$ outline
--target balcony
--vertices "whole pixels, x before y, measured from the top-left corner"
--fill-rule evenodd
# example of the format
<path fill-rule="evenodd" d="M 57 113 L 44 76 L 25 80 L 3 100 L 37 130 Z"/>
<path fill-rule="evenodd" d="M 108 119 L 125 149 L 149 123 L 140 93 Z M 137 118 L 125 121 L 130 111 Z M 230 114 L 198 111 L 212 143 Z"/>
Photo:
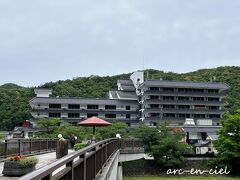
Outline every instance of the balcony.
<path fill-rule="evenodd" d="M 90 109 L 75 109 L 77 110 L 69 109 L 50 109 L 46 108 L 42 109 L 36 108 L 38 109 L 33 108 L 31 112 L 36 112 L 40 113 L 44 112 L 46 113 L 50 112 L 57 113 L 92 113 L 109 114 L 107 113 L 112 114 L 138 114 L 138 111 L 136 110 L 113 110 L 97 109 L 98 110 Z"/>
<path fill-rule="evenodd" d="M 158 122 L 163 121 L 161 122 L 168 121 L 172 121 L 179 122 L 179 123 L 183 121 L 184 123 L 186 119 L 187 118 L 182 117 L 184 118 L 177 117 L 171 118 L 173 117 L 163 117 L 162 119 L 159 117 L 145 117 L 144 120 L 145 121 Z M 192 118 L 195 119 L 212 119 L 214 121 L 218 120 L 216 121 L 218 121 L 222 118 Z"/>
<path fill-rule="evenodd" d="M 187 113 L 185 114 L 189 113 L 196 114 L 202 113 L 207 114 L 220 114 L 224 113 L 224 110 L 218 110 L 202 109 L 174 109 L 164 108 L 163 107 L 162 112 L 160 108 L 147 108 L 143 111 L 149 113 L 153 112 L 154 113 L 156 112 L 161 113 L 159 112 L 168 113 Z"/>
<path fill-rule="evenodd" d="M 143 95 L 159 95 L 174 96 L 196 96 L 211 97 L 222 97 L 226 95 L 226 93 L 217 93 L 201 92 L 176 92 L 178 91 L 174 92 L 159 91 L 155 90 L 148 90 L 144 92 L 143 91 Z"/>
<path fill-rule="evenodd" d="M 123 118 L 102 118 L 110 122 L 121 122 L 134 123 L 138 123 L 139 121 L 139 119 L 137 118 L 129 118 L 131 119 Z M 87 117 L 83 118 L 82 117 L 77 119 L 73 118 L 65 118 L 64 121 L 69 122 L 73 122 L 77 123 L 82 121 L 86 119 L 86 118 Z"/>
<path fill-rule="evenodd" d="M 144 102 L 144 104 L 153 104 L 151 103 L 160 104 L 165 104 L 182 105 L 213 105 L 213 106 L 215 105 L 222 106 L 226 105 L 226 103 L 222 101 L 201 101 L 185 100 L 168 100 L 152 99 L 146 99 Z"/>

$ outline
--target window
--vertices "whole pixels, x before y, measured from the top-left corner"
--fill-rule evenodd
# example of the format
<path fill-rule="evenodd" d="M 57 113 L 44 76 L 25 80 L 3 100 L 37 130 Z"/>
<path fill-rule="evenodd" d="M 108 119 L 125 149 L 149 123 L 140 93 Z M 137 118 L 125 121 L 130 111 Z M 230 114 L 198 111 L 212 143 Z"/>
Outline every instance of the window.
<path fill-rule="evenodd" d="M 164 117 L 168 117 L 173 118 L 175 117 L 175 114 L 170 113 L 166 113 L 165 115 L 164 113 Z"/>
<path fill-rule="evenodd" d="M 96 114 L 92 113 L 88 113 L 87 115 L 87 119 L 88 118 L 95 116 L 97 117 L 98 116 L 97 112 Z"/>
<path fill-rule="evenodd" d="M 130 106 L 126 106 L 126 110 L 130 110 L 132 108 Z"/>
<path fill-rule="evenodd" d="M 190 118 L 190 114 L 179 114 L 179 118 Z"/>
<path fill-rule="evenodd" d="M 183 97 L 185 96 L 181 97 L 178 97 L 178 100 L 185 101 L 189 100 L 189 97 Z"/>
<path fill-rule="evenodd" d="M 80 109 L 80 105 L 78 104 L 69 104 L 68 107 L 68 109 Z"/>
<path fill-rule="evenodd" d="M 193 97 L 193 101 L 204 101 L 204 97 Z"/>
<path fill-rule="evenodd" d="M 126 114 L 126 118 L 129 119 L 131 118 L 131 115 L 130 114 Z"/>
<path fill-rule="evenodd" d="M 49 104 L 49 108 L 52 109 L 61 109 L 61 104 Z"/>
<path fill-rule="evenodd" d="M 150 87 L 149 89 L 152 91 L 159 91 L 159 87 Z"/>
<path fill-rule="evenodd" d="M 151 104 L 150 107 L 153 108 L 159 108 L 159 104 Z"/>
<path fill-rule="evenodd" d="M 196 114 L 195 113 L 194 118 L 205 118 L 205 114 Z"/>
<path fill-rule="evenodd" d="M 215 101 L 215 102 L 219 101 L 219 98 L 210 98 L 209 96 L 208 101 Z"/>
<path fill-rule="evenodd" d="M 68 118 L 79 118 L 80 116 L 80 114 L 78 113 L 68 113 Z"/>
<path fill-rule="evenodd" d="M 159 99 L 159 96 L 150 96 L 150 99 Z"/>
<path fill-rule="evenodd" d="M 163 100 L 174 100 L 174 96 L 163 96 Z"/>
<path fill-rule="evenodd" d="M 218 93 L 220 91 L 217 89 L 208 89 L 208 93 Z"/>
<path fill-rule="evenodd" d="M 163 92 L 174 92 L 174 88 L 163 88 Z"/>
<path fill-rule="evenodd" d="M 97 105 L 87 105 L 87 109 L 98 109 L 100 107 Z"/>
<path fill-rule="evenodd" d="M 105 109 L 112 110 L 116 110 L 116 105 L 105 105 Z"/>
<path fill-rule="evenodd" d="M 190 109 L 190 106 L 188 105 L 179 105 L 179 109 Z"/>
<path fill-rule="evenodd" d="M 163 108 L 166 109 L 174 109 L 176 107 L 173 105 L 163 105 Z"/>
<path fill-rule="evenodd" d="M 57 118 L 61 117 L 61 113 L 49 113 L 49 117 Z"/>
<path fill-rule="evenodd" d="M 105 118 L 116 118 L 116 114 L 105 114 Z"/>
<path fill-rule="evenodd" d="M 150 113 L 150 117 L 160 117 L 160 113 Z"/>
<path fill-rule="evenodd" d="M 209 106 L 209 109 L 212 110 L 219 110 L 219 106 Z"/>
<path fill-rule="evenodd" d="M 209 118 L 220 118 L 220 114 L 211 114 L 210 113 Z"/>

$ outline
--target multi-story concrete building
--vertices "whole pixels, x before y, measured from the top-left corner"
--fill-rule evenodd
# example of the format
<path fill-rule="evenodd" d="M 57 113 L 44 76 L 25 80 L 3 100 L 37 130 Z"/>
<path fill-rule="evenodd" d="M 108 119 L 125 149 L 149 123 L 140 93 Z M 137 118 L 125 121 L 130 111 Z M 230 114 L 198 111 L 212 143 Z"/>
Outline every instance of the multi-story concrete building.
<path fill-rule="evenodd" d="M 93 116 L 97 116 L 112 122 L 117 120 L 118 121 L 129 123 L 138 123 L 138 104 L 136 100 L 130 100 L 108 99 L 95 99 L 67 98 L 45 97 L 34 97 L 30 102 L 32 109 L 32 115 L 34 119 L 45 118 L 60 118 L 69 123 L 75 124 L 85 119 Z M 37 91 L 44 91 L 38 89 Z"/>
<path fill-rule="evenodd" d="M 142 121 L 153 125 L 159 122 L 167 122 L 173 125 L 177 125 L 178 126 L 183 124 L 187 118 L 194 119 L 196 124 L 201 124 L 203 121 L 205 126 L 207 122 L 211 124 L 208 125 L 219 125 L 224 109 L 225 104 L 224 99 L 228 87 L 226 84 L 218 83 L 211 83 L 189 82 L 163 81 L 165 80 L 147 80 L 142 83 L 139 87 L 140 92 L 141 118 Z"/>
<path fill-rule="evenodd" d="M 167 122 L 171 125 L 181 126 L 189 118 L 194 120 L 196 125 L 219 125 L 220 120 L 224 111 L 225 102 L 224 101 L 225 94 L 228 87 L 227 85 L 220 83 L 211 83 L 181 82 L 158 80 L 156 81 L 148 80 L 144 81 L 144 76 L 143 72 L 139 71 L 132 74 L 129 80 L 119 80 L 117 84 L 117 90 L 111 90 L 108 94 L 108 98 L 104 99 L 74 98 L 70 98 L 50 97 L 51 93 L 51 90 L 41 89 L 36 89 L 35 92 L 38 95 L 29 102 L 32 108 L 32 115 L 35 119 L 53 117 L 61 118 L 70 123 L 75 124 L 82 120 L 92 116 L 97 116 L 111 122 L 116 121 L 125 122 L 129 124 L 135 124 L 141 122 L 151 125 L 155 125 L 159 122 Z"/>

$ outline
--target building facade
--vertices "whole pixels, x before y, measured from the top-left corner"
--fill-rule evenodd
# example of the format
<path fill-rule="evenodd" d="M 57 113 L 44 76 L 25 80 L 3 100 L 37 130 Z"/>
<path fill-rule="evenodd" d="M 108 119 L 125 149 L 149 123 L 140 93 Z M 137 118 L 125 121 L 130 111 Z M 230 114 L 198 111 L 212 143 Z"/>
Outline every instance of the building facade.
<path fill-rule="evenodd" d="M 195 120 L 195 124 L 199 125 L 203 122 L 205 123 L 201 125 L 220 125 L 220 120 L 224 112 L 224 108 L 226 104 L 224 100 L 228 87 L 226 84 L 218 83 L 209 83 L 189 82 L 185 82 L 167 81 L 161 80 L 155 81 L 149 80 L 142 83 L 139 87 L 140 92 L 141 120 L 151 125 L 153 125 L 159 122 L 167 122 L 173 125 L 180 126 L 184 124 L 185 120 L 189 118 Z"/>
<path fill-rule="evenodd" d="M 101 118 L 105 119 L 110 122 L 119 121 L 129 123 L 127 124 L 137 123 L 139 118 L 137 110 L 138 104 L 136 100 L 129 100 L 107 99 L 92 99 L 70 98 L 64 98 L 42 97 L 34 97 L 30 102 L 32 109 L 32 115 L 36 120 L 40 118 L 60 118 L 67 122 L 72 124 L 76 124 L 81 121 L 85 119 L 93 116 L 97 116 Z"/>
<path fill-rule="evenodd" d="M 102 99 L 76 98 L 69 98 L 51 97 L 51 90 L 43 89 L 35 89 L 36 97 L 29 101 L 32 109 L 31 114 L 35 120 L 42 118 L 61 118 L 66 122 L 75 124 L 85 119 L 93 116 L 97 116 L 111 122 L 118 121 L 125 122 L 131 125 L 143 122 L 151 125 L 155 125 L 160 122 L 166 122 L 171 125 L 182 126 L 186 119 L 193 119 L 196 125 L 219 125 L 224 109 L 225 104 L 224 99 L 226 92 L 229 87 L 225 84 L 219 83 L 211 83 L 181 82 L 157 80 L 157 81 L 148 80 L 144 81 L 144 73 L 139 71 L 132 74 L 129 80 L 118 80 L 117 85 L 117 90 L 111 90 L 108 94 L 108 98 Z"/>

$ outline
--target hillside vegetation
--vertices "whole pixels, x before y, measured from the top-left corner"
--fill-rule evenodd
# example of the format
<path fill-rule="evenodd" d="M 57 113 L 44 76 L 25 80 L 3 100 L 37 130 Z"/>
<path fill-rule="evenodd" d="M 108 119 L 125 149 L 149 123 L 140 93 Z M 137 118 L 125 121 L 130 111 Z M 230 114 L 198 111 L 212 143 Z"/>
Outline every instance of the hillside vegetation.
<path fill-rule="evenodd" d="M 219 68 L 207 69 L 203 69 L 196 71 L 182 74 L 170 72 L 165 72 L 157 70 L 150 69 L 145 71 L 145 78 L 150 79 L 157 80 L 161 78 L 165 80 L 194 81 L 209 82 L 211 78 L 216 82 L 222 82 L 227 83 L 230 87 L 228 94 L 226 99 L 229 104 L 229 109 L 232 110 L 236 109 L 240 107 L 240 67 L 217 67 Z M 63 80 L 55 82 L 49 82 L 39 87 L 45 88 L 49 88 L 53 89 L 53 95 L 63 97 L 94 97 L 98 98 L 102 97 L 106 97 L 107 92 L 111 89 L 116 89 L 116 84 L 118 79 L 129 79 L 130 74 L 124 74 L 113 76 L 107 76 L 103 77 L 97 76 L 83 77 L 75 78 L 71 80 Z M 14 84 L 8 83 L 0 86 L 0 130 L 12 130 L 16 126 L 21 125 L 23 120 L 31 118 L 30 113 L 29 101 L 34 95 L 33 88 L 35 87 L 29 88 L 22 87 Z"/>

